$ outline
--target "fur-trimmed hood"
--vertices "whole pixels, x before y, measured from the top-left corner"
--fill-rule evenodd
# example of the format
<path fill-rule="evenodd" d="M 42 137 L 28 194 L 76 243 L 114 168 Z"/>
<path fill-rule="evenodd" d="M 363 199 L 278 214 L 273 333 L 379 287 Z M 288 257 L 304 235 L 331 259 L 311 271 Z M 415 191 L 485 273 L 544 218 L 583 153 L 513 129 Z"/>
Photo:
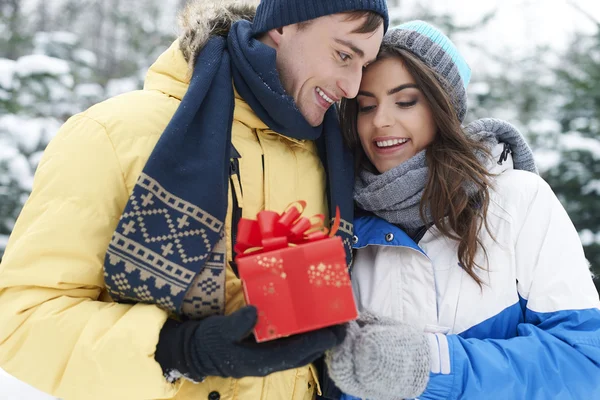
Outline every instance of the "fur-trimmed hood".
<path fill-rule="evenodd" d="M 179 24 L 181 32 L 179 39 L 179 46 L 191 70 L 193 69 L 196 59 L 200 51 L 211 36 L 226 36 L 234 22 L 242 19 L 252 21 L 255 15 L 259 0 L 191 0 L 179 16 Z"/>

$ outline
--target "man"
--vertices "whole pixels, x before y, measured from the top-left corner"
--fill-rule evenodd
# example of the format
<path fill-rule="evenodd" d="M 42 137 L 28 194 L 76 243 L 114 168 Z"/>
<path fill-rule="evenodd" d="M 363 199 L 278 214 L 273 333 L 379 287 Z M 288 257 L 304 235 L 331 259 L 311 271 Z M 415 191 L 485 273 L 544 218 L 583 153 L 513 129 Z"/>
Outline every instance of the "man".
<path fill-rule="evenodd" d="M 198 0 L 189 6 L 183 19 L 184 33 L 151 67 L 143 89 L 107 100 L 68 120 L 48 148 L 38 168 L 33 191 L 12 233 L 0 271 L 0 366 L 13 375 L 53 395 L 67 399 L 311 399 L 319 389 L 312 362 L 341 341 L 344 333 L 333 327 L 258 345 L 247 337 L 256 322 L 256 309 L 245 305 L 233 257 L 236 221 L 242 216 L 252 218 L 262 209 L 281 211 L 294 200 L 307 200 L 306 214 L 329 214 L 339 205 L 343 222 L 340 232 L 349 253 L 352 215 L 352 158 L 342 144 L 333 104 L 342 98 L 356 96 L 364 67 L 375 58 L 388 21 L 385 0 L 262 0 L 252 24 L 253 7 Z"/>

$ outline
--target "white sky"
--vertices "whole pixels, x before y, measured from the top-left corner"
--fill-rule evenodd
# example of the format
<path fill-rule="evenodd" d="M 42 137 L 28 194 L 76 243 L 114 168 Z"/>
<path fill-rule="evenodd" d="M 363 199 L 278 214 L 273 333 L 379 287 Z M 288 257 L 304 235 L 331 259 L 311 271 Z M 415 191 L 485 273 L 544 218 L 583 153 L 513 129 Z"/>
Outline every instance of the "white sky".
<path fill-rule="evenodd" d="M 527 50 L 536 45 L 543 44 L 549 44 L 553 46 L 564 47 L 571 36 L 575 31 L 588 32 L 595 32 L 596 27 L 593 22 L 576 9 L 573 4 L 590 14 L 596 21 L 600 22 L 600 1 L 595 0 L 452 0 L 426 0 L 400 0 L 401 8 L 408 10 L 418 4 L 429 4 L 434 11 L 448 12 L 454 15 L 456 22 L 467 24 L 477 21 L 482 15 L 495 9 L 497 15 L 482 32 L 481 40 L 489 42 L 493 49 L 506 47 L 517 52 Z M 404 10 L 400 10 L 400 14 L 404 14 Z"/>
<path fill-rule="evenodd" d="M 455 34 L 451 37 L 473 70 L 473 81 L 489 72 L 495 75 L 502 72 L 499 65 L 480 51 L 471 46 L 473 44 L 486 49 L 488 54 L 504 59 L 517 61 L 532 53 L 537 46 L 547 45 L 557 51 L 564 50 L 571 41 L 576 32 L 593 33 L 597 31 L 597 25 L 590 18 L 600 23 L 600 0 L 387 0 L 390 7 L 390 13 L 402 22 L 413 18 L 419 8 L 427 8 L 435 14 L 451 14 L 458 25 L 468 26 L 480 21 L 485 14 L 495 10 L 495 16 L 485 27 L 472 32 Z M 393 4 L 400 4 L 396 9 Z M 577 9 L 583 10 L 588 16 Z"/>

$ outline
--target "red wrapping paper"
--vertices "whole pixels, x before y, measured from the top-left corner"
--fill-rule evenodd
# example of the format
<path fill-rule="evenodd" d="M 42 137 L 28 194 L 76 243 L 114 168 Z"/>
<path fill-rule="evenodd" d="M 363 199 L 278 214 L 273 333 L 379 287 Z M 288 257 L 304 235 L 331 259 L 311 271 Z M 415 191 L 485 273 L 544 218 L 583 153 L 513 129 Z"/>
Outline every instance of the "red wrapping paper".
<path fill-rule="evenodd" d="M 281 215 L 270 211 L 262 211 L 255 220 L 241 219 L 238 229 L 237 253 L 236 262 L 243 285 L 246 302 L 258 308 L 258 320 L 254 333 L 258 343 L 346 322 L 357 318 L 357 310 L 345 259 L 345 251 L 340 237 L 331 237 L 335 232 L 328 234 L 322 226 L 322 215 L 308 219 L 300 216 L 305 204 L 298 202 Z"/>

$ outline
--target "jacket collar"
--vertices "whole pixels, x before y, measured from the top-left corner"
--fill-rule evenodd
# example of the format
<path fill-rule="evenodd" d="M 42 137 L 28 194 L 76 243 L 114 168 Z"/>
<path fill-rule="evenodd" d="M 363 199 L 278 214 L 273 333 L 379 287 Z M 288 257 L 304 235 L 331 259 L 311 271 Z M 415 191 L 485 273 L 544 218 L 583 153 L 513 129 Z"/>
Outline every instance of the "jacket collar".
<path fill-rule="evenodd" d="M 376 216 L 369 215 L 359 217 L 354 220 L 354 227 L 353 248 L 358 249 L 366 247 L 371 245 L 380 246 L 407 247 L 418 251 L 425 255 L 425 253 L 403 230 L 392 224 Z"/>

